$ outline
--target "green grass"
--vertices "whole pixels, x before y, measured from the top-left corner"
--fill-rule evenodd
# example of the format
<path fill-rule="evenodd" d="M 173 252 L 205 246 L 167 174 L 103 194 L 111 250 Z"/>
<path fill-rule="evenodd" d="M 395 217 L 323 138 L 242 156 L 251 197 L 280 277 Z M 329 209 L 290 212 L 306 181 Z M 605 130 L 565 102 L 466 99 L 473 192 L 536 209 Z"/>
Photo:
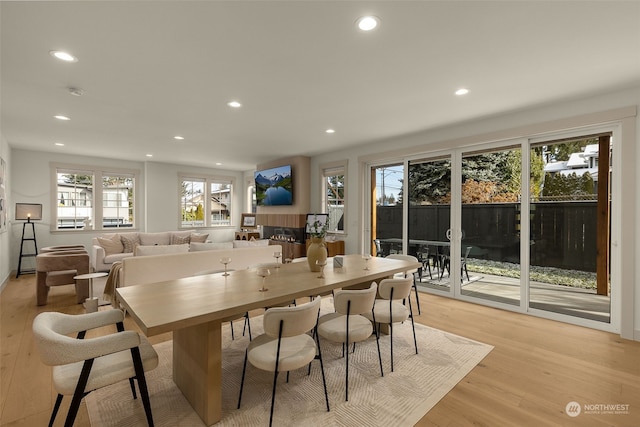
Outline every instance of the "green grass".
<path fill-rule="evenodd" d="M 596 289 L 596 273 L 573 270 L 568 270 L 551 267 L 530 266 L 530 280 L 538 282 L 584 289 Z M 512 263 L 492 261 L 468 258 L 467 263 L 468 270 L 472 272 L 496 275 L 498 276 L 520 278 L 520 265 Z"/>

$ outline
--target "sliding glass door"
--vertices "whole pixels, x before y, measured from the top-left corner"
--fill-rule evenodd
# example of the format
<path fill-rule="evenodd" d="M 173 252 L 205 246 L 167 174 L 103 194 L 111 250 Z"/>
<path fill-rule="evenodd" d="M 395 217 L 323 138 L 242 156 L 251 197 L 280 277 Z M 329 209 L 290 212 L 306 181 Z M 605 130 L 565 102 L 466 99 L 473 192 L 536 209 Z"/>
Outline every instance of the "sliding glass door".
<path fill-rule="evenodd" d="M 619 291 L 611 286 L 610 233 L 612 154 L 614 145 L 612 132 L 540 140 L 520 139 L 407 158 L 404 162 L 370 167 L 372 202 L 371 206 L 372 254 L 384 257 L 392 253 L 403 253 L 415 256 L 422 264 L 419 280 L 419 289 L 474 302 L 608 330 L 612 320 L 611 296 Z"/>
<path fill-rule="evenodd" d="M 450 254 L 451 204 L 451 155 L 443 156 L 426 159 L 412 160 L 408 162 L 408 254 L 415 256 L 424 264 L 420 274 L 421 286 L 443 292 L 451 293 L 449 273 L 451 267 L 448 263 Z"/>
<path fill-rule="evenodd" d="M 461 295 L 505 304 L 519 306 L 521 299 L 521 256 L 520 252 L 521 186 L 522 159 L 520 145 L 462 153 L 461 172 L 461 237 L 460 276 Z"/>

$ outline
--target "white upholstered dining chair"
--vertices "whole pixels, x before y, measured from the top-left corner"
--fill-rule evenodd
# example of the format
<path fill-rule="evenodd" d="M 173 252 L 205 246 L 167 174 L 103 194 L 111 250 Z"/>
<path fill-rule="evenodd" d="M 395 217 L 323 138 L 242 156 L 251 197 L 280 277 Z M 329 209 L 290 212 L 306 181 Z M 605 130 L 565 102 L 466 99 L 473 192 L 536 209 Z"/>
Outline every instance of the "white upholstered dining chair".
<path fill-rule="evenodd" d="M 238 402 L 238 410 L 240 408 L 247 365 L 247 362 L 260 369 L 274 373 L 269 425 L 272 426 L 278 372 L 287 372 L 298 369 L 309 364 L 315 359 L 319 359 L 324 387 L 327 410 L 329 412 L 329 403 L 323 363 L 319 344 L 317 330 L 312 336 L 307 333 L 316 329 L 320 309 L 321 297 L 317 297 L 308 303 L 295 306 L 279 307 L 273 307 L 266 310 L 263 319 L 265 333 L 256 337 L 251 341 L 246 349 Z"/>
<path fill-rule="evenodd" d="M 135 331 L 124 331 L 123 321 L 124 313 L 119 310 L 114 309 L 86 314 L 72 315 L 55 312 L 42 312 L 35 318 L 32 326 L 35 340 L 43 363 L 53 367 L 53 385 L 58 393 L 49 424 L 52 427 L 64 395 L 73 395 L 65 423 L 66 427 L 72 427 L 82 399 L 91 391 L 128 379 L 135 400 L 137 396 L 133 379 L 137 380 L 149 427 L 154 426 L 148 391 L 144 372 L 156 368 L 158 364 L 158 355 L 145 338 Z M 85 338 L 86 331 L 104 326 L 116 324 L 117 333 L 91 338 Z M 76 337 L 68 336 L 77 333 Z"/>
<path fill-rule="evenodd" d="M 416 283 L 416 275 L 418 272 L 418 268 L 414 268 L 408 270 L 403 273 L 399 273 L 396 277 L 411 277 L 413 281 L 412 286 L 415 292 L 416 302 L 418 310 L 418 314 L 421 314 L 419 296 Z M 385 258 L 394 259 L 408 261 L 417 263 L 418 261 L 417 257 L 411 255 L 397 254 L 391 254 Z"/>
<path fill-rule="evenodd" d="M 335 312 L 326 314 L 320 317 L 318 321 L 318 331 L 319 335 L 329 341 L 342 343 L 343 355 L 346 359 L 345 380 L 345 401 L 348 401 L 349 381 L 349 344 L 353 343 L 355 352 L 355 343 L 363 341 L 372 335 L 373 329 L 372 322 L 361 314 L 366 313 L 370 314 L 374 317 L 372 312 L 377 290 L 377 285 L 374 281 L 368 289 L 356 290 L 340 290 L 335 292 L 333 296 Z M 383 370 L 378 336 L 376 333 L 376 341 L 378 352 L 381 375 L 383 377 Z"/>
<path fill-rule="evenodd" d="M 391 366 L 391 371 L 394 372 L 393 343 L 393 324 L 404 322 L 410 318 L 412 327 L 416 354 L 418 354 L 418 350 L 413 315 L 410 301 L 406 306 L 403 302 L 410 297 L 412 285 L 412 280 L 410 276 L 402 279 L 383 279 L 378 286 L 378 295 L 381 297 L 375 301 L 372 313 L 363 313 L 363 316 L 367 318 L 378 325 L 385 324 L 389 325 Z M 380 328 L 378 327 L 376 332 L 379 336 Z"/>

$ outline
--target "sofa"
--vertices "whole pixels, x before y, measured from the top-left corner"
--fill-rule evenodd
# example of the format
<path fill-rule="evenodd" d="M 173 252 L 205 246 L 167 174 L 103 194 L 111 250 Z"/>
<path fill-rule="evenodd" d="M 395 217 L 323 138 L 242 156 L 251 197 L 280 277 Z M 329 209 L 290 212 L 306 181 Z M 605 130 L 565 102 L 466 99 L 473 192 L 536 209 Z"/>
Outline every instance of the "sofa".
<path fill-rule="evenodd" d="M 133 256 L 139 246 L 161 246 L 163 247 L 177 245 L 175 248 L 170 249 L 176 252 L 188 251 L 188 245 L 192 242 L 207 242 L 208 234 L 199 233 L 193 230 L 188 230 L 184 231 L 173 231 L 150 233 L 137 232 L 107 233 L 92 239 L 91 262 L 92 270 L 96 272 L 109 272 L 114 262 Z"/>
<path fill-rule="evenodd" d="M 219 262 L 222 257 L 230 257 L 231 261 L 228 265 L 229 270 L 235 270 L 246 269 L 260 264 L 275 263 L 274 252 L 283 250 L 281 245 L 268 245 L 268 239 L 250 246 L 240 247 L 234 247 L 228 244 L 226 249 L 211 249 L 212 246 L 199 250 L 182 253 L 168 253 L 153 255 L 128 257 L 122 260 L 119 276 L 119 282 L 118 287 L 130 286 L 151 283 L 188 277 L 204 274 L 214 271 L 222 271 L 225 267 Z"/>

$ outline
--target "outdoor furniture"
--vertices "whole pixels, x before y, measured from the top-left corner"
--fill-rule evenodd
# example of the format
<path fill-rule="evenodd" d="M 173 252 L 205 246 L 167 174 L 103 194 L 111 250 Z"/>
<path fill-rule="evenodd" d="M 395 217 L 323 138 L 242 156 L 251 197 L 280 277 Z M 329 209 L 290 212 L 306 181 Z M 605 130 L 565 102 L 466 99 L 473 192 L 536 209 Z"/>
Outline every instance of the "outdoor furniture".
<path fill-rule="evenodd" d="M 467 268 L 467 259 L 470 252 L 473 246 L 467 246 L 464 254 L 461 260 L 461 283 L 463 280 L 463 273 L 466 274 L 467 280 L 470 280 Z M 450 276 L 450 255 L 444 255 L 442 259 L 442 268 L 440 272 L 440 278 L 441 280 L 444 274 L 445 268 Z"/>

